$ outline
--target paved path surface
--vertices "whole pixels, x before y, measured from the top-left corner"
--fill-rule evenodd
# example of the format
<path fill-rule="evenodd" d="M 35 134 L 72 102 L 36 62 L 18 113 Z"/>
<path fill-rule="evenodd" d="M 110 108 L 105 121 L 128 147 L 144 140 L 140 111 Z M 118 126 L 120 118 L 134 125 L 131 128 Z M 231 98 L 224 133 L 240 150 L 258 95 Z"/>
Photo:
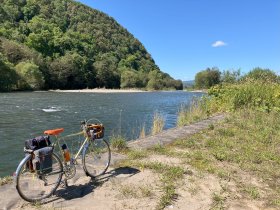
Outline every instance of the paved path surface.
<path fill-rule="evenodd" d="M 186 137 L 196 133 L 207 128 L 211 124 L 217 123 L 225 118 L 225 114 L 221 114 L 209 118 L 209 119 L 204 120 L 193 124 L 181 127 L 178 127 L 171 129 L 166 130 L 156 135 L 146 137 L 146 138 L 136 140 L 128 143 L 128 147 L 130 148 L 137 149 L 144 149 L 152 147 L 158 144 L 159 144 L 163 145 L 168 144 L 177 139 Z"/>

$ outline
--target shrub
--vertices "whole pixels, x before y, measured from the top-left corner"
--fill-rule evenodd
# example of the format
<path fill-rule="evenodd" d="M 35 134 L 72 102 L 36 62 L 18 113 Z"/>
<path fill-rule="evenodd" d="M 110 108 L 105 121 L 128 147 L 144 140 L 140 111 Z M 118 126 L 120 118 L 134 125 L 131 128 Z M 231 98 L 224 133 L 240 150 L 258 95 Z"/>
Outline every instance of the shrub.
<path fill-rule="evenodd" d="M 211 101 L 210 104 L 215 104 L 220 108 L 217 108 L 221 111 L 231 111 L 243 108 L 250 108 L 257 109 L 263 111 L 269 112 L 273 110 L 279 112 L 280 112 L 280 84 L 276 83 L 270 83 L 262 82 L 254 80 L 249 80 L 238 84 L 233 84 L 221 85 L 213 87 L 208 91 L 210 97 L 209 101 Z"/>

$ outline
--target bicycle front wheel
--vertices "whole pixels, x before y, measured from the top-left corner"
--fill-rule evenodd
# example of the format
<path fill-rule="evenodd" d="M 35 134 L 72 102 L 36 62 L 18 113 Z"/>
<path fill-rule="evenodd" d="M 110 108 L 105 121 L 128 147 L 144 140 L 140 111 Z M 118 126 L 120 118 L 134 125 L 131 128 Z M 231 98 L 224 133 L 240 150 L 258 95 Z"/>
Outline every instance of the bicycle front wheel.
<path fill-rule="evenodd" d="M 83 155 L 83 167 L 85 172 L 87 176 L 94 178 L 101 175 L 105 173 L 108 168 L 110 164 L 111 157 L 111 153 L 110 148 L 108 142 L 103 139 L 96 139 L 94 140 L 90 140 L 86 146 Z"/>
<path fill-rule="evenodd" d="M 46 198 L 52 195 L 55 191 L 59 185 L 61 181 L 63 173 L 63 167 L 61 162 L 59 158 L 56 154 L 52 153 L 52 167 L 46 172 L 42 173 L 38 171 L 29 168 L 27 163 L 31 160 L 32 156 L 31 154 L 23 160 L 20 164 L 17 170 L 16 181 L 16 188 L 20 196 L 25 200 L 29 202 L 36 202 Z"/>

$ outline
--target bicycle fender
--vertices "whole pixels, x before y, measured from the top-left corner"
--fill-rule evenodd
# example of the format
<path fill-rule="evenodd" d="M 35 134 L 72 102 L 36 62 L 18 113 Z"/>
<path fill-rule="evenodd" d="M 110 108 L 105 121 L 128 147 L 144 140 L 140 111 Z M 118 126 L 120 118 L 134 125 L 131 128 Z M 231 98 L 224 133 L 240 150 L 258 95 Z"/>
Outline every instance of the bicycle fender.
<path fill-rule="evenodd" d="M 22 166 L 23 164 L 24 166 L 25 161 L 30 158 L 31 154 L 27 154 L 29 155 L 26 155 L 24 159 L 22 159 L 17 168 L 15 173 L 15 177 L 17 177 L 20 171 L 20 169 Z"/>

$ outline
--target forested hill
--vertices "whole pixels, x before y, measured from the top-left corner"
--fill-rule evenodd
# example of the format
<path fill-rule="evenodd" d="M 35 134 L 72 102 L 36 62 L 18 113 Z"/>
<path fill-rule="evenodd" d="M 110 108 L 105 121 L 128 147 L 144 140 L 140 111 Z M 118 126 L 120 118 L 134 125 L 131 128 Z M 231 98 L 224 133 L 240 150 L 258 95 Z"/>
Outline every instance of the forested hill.
<path fill-rule="evenodd" d="M 111 88 L 120 88 L 173 89 L 182 89 L 182 81 L 176 80 L 160 70 L 142 44 L 112 18 L 101 12 L 71 0 L 0 0 L 0 90 L 45 89 L 73 89 L 102 87 Z"/>

